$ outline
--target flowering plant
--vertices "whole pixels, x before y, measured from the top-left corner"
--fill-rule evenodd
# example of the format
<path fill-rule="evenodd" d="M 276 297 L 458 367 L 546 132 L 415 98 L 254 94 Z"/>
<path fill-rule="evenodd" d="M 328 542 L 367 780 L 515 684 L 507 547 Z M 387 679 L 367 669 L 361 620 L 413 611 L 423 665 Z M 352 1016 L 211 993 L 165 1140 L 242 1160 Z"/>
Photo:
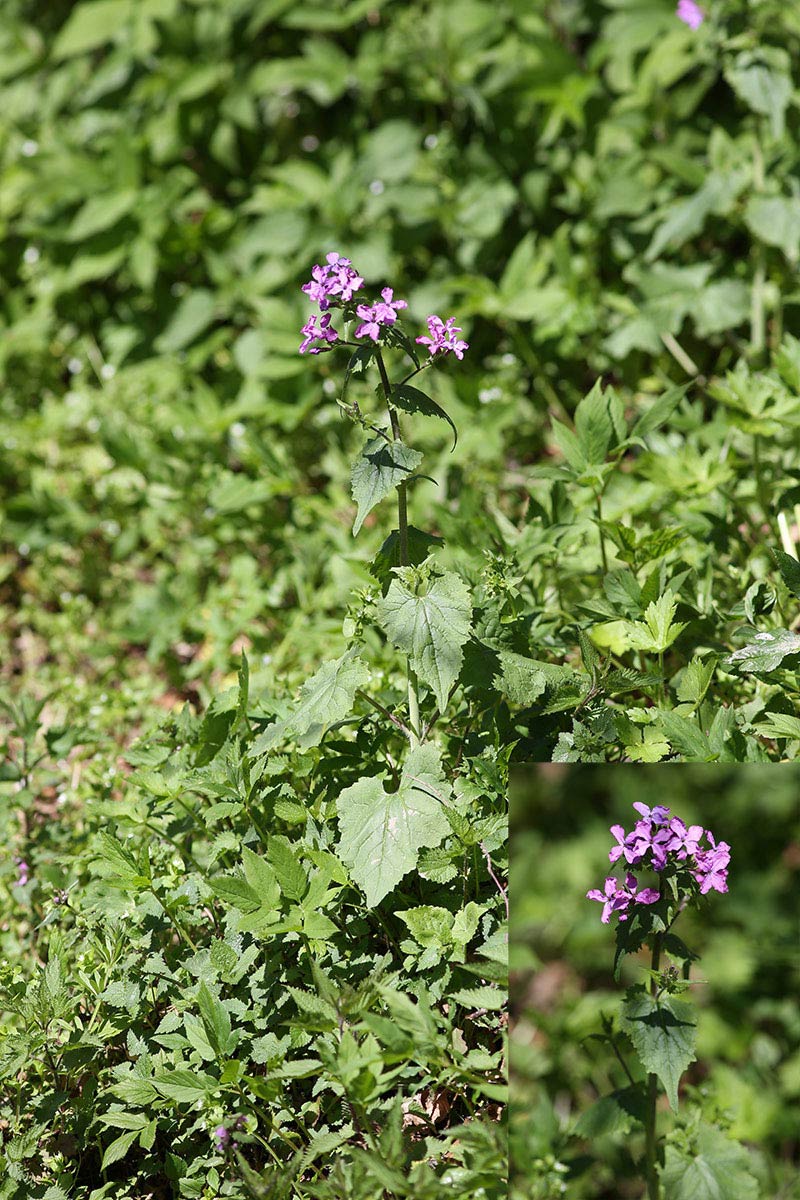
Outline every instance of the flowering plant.
<path fill-rule="evenodd" d="M 639 801 L 632 806 L 641 814 L 630 834 L 619 824 L 611 826 L 610 831 L 618 844 L 609 851 L 609 861 L 615 863 L 622 857 L 629 868 L 623 884 L 612 876 L 605 879 L 604 890 L 591 889 L 586 897 L 603 903 L 602 922 L 608 924 L 613 914 L 621 921 L 627 921 L 632 904 L 652 905 L 659 901 L 668 880 L 674 894 L 682 895 L 684 905 L 697 893 L 704 896 L 711 890 L 726 892 L 730 848 L 724 841 L 718 843 L 712 833 L 697 825 L 687 827 L 679 817 L 669 817 L 669 808 L 658 805 L 652 809 Z M 645 888 L 639 891 L 634 870 L 649 867 L 662 877 L 661 889 Z M 708 844 L 706 849 L 701 848 L 704 837 Z"/>
<path fill-rule="evenodd" d="M 668 806 L 634 803 L 638 818 L 630 831 L 616 823 L 609 828 L 615 843 L 609 851 L 609 862 L 625 864 L 624 880 L 609 874 L 602 889 L 589 889 L 586 897 L 603 905 L 601 919 L 606 925 L 617 917 L 616 977 L 625 956 L 648 944 L 652 955 L 646 983 L 627 988 L 622 1008 L 621 1031 L 628 1036 L 646 1076 L 640 1083 L 624 1061 L 611 1020 L 604 1021 L 604 1035 L 625 1067 L 630 1087 L 612 1097 L 613 1103 L 634 1111 L 644 1127 L 645 1143 L 643 1167 L 648 1200 L 661 1200 L 664 1159 L 659 1147 L 656 1124 L 659 1083 L 664 1087 L 672 1110 L 677 1110 L 679 1079 L 694 1057 L 696 1019 L 691 1004 L 677 997 L 690 987 L 690 965 L 697 957 L 671 930 L 685 908 L 698 905 L 709 892 L 727 893 L 730 846 L 700 825 L 687 825 L 680 817 L 671 815 Z"/>
<path fill-rule="evenodd" d="M 470 633 L 472 606 L 466 586 L 454 573 L 437 571 L 427 561 L 432 539 L 422 535 L 410 540 L 407 491 L 423 455 L 402 442 L 398 409 L 440 418 L 455 428 L 447 413 L 429 396 L 410 385 L 410 381 L 439 358 L 452 354 L 460 361 L 468 347 L 454 318 L 427 317 L 428 335 L 411 340 L 398 322 L 398 313 L 408 308 L 407 300 L 395 299 L 393 287 L 383 287 L 378 300 L 370 304 L 359 299 L 365 279 L 355 270 L 350 259 L 330 251 L 324 264 L 316 264 L 302 289 L 320 308 L 302 328 L 303 339 L 298 352 L 318 354 L 346 344 L 354 350 L 346 370 L 340 405 L 345 414 L 368 430 L 367 441 L 352 470 L 352 493 L 357 509 L 352 533 L 357 534 L 369 513 L 382 499 L 397 490 L 398 527 L 382 548 L 391 564 L 383 579 L 384 598 L 377 610 L 379 622 L 388 638 L 407 657 L 408 707 L 405 719 L 391 718 L 406 735 L 412 751 L 420 747 L 446 706 L 450 691 L 455 687 L 463 658 L 462 648 Z M 363 416 L 358 404 L 346 404 L 346 390 L 351 377 L 364 374 L 373 361 L 379 377 L 379 392 L 387 408 L 388 429 Z M 414 366 L 395 382 L 390 381 L 383 348 L 400 348 Z M 420 680 L 429 687 L 436 702 L 436 713 L 426 727 L 420 721 Z M 396 873 L 397 863 L 387 877 L 366 890 L 368 895 L 379 899 L 404 872 Z M 364 877 L 381 874 L 381 858 L 388 852 L 385 843 L 381 854 L 374 856 Z M 339 309 L 342 334 L 331 326 L 332 309 Z M 429 358 L 421 360 L 414 345 L 426 345 Z M 357 683 L 340 694 L 353 700 Z M 358 673 L 349 657 L 351 677 L 356 680 Z M 415 552 L 412 541 L 423 551 Z"/>

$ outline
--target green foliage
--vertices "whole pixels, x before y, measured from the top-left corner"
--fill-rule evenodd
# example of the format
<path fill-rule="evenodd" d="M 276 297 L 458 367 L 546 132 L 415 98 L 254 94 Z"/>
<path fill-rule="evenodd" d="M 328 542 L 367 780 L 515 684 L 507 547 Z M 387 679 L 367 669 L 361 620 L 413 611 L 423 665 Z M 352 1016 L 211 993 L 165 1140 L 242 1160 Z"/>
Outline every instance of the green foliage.
<path fill-rule="evenodd" d="M 663 1200 L 692 1195 L 793 1196 L 797 1183 L 797 1153 L 790 1139 L 800 1112 L 796 1075 L 800 1041 L 800 1021 L 785 995 L 798 987 L 794 849 L 800 829 L 797 764 L 715 764 L 679 767 L 573 765 L 518 768 L 512 780 L 511 953 L 511 1100 L 512 1196 L 556 1196 L 558 1191 L 539 1190 L 548 1158 L 563 1165 L 561 1180 L 573 1200 L 596 1200 L 644 1193 L 648 1069 L 657 1071 L 660 1192 Z M 599 921 L 599 906 L 585 898 L 604 873 L 621 877 L 620 863 L 603 872 L 611 824 L 628 826 L 633 801 L 668 805 L 688 823 L 715 829 L 731 846 L 729 892 L 681 913 L 676 932 L 663 933 L 655 1000 L 652 995 L 651 948 L 646 925 L 632 931 L 619 970 L 627 1015 L 619 1016 L 620 991 L 610 960 L 610 928 Z M 655 931 L 671 919 L 661 904 L 636 906 Z M 617 928 L 622 937 L 634 914 Z M 668 1084 L 672 1094 L 669 1108 L 663 1092 Z"/>
<path fill-rule="evenodd" d="M 343 861 L 350 869 L 353 880 L 365 891 L 367 904 L 372 907 L 385 897 L 417 863 L 420 849 L 439 845 L 450 829 L 442 806 L 449 801 L 448 785 L 443 777 L 439 755 L 434 747 L 424 746 L 411 751 L 406 761 L 396 790 L 387 792 L 379 778 L 364 778 L 343 791 L 338 797 L 337 808 L 341 833 L 339 853 Z"/>
<path fill-rule="evenodd" d="M 431 687 L 440 710 L 446 709 L 450 690 L 458 679 L 463 661 L 463 648 L 470 632 L 472 607 L 467 586 L 453 572 L 440 572 L 426 564 L 419 568 L 398 568 L 385 596 L 377 604 L 377 617 L 389 640 L 398 649 L 407 653 L 412 667 L 419 677 Z"/>
<path fill-rule="evenodd" d="M 678 1109 L 678 1083 L 682 1074 L 695 1058 L 694 1048 L 696 1019 L 691 1005 L 668 996 L 652 997 L 641 986 L 628 990 L 623 1008 L 622 1027 L 630 1038 L 638 1057 L 646 1071 L 657 1075 L 665 1088 L 671 1107 Z"/>
<path fill-rule="evenodd" d="M 2 1199 L 160 1195 L 358 1197 L 504 1194 L 502 1011 L 506 771 L 511 760 L 746 763 L 797 758 L 800 747 L 795 638 L 798 546 L 796 455 L 800 359 L 797 329 L 798 16 L 779 0 L 713 6 L 695 34 L 660 0 L 542 5 L 358 0 L 85 0 L 72 4 L 8 0 L 0 38 L 3 327 L 0 361 L 0 831 L 8 852 L 0 873 Z M 340 378 L 327 354 L 306 365 L 297 355 L 308 267 L 334 247 L 353 257 L 373 291 L 392 283 L 418 333 L 430 312 L 458 313 L 471 349 L 460 370 L 392 384 L 403 440 L 376 418 L 376 347 L 360 346 Z M 372 907 L 343 847 L 339 804 L 356 787 L 376 806 L 404 805 L 411 732 L 436 754 L 438 842 L 404 850 L 415 862 Z M 556 1197 L 564 1186 L 564 1141 L 546 1101 L 525 1150 L 531 1193 Z M 402 539 L 390 510 L 405 485 L 415 520 Z M 417 367 L 414 333 L 383 348 Z M 218 1152 L 211 1133 L 222 1121 L 237 1143 Z M 411 730 L 408 660 L 422 710 Z"/>
<path fill-rule="evenodd" d="M 667 1145 L 664 1166 L 661 1175 L 665 1200 L 755 1200 L 759 1195 L 759 1184 L 751 1172 L 751 1160 L 745 1148 L 714 1127 L 701 1125 L 688 1146 Z"/>

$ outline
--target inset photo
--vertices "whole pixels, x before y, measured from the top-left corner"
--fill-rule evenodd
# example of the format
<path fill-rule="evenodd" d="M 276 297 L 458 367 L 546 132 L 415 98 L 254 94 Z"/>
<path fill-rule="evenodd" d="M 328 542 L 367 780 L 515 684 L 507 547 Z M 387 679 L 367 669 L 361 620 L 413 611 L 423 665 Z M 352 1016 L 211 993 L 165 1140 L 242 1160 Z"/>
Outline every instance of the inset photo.
<path fill-rule="evenodd" d="M 758 1200 L 800 1197 L 800 901 L 800 770 L 765 766 L 608 767 L 548 764 L 519 772 L 512 789 L 511 1054 L 512 1200 Z"/>

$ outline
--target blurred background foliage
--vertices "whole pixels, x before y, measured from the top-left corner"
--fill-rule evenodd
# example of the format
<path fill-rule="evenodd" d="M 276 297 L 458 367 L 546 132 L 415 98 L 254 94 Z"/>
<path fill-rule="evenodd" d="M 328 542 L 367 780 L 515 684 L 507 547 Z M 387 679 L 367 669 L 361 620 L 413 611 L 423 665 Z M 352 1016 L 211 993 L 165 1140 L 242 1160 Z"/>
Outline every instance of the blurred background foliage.
<path fill-rule="evenodd" d="M 337 415 L 334 361 L 308 372 L 296 353 L 305 306 L 297 285 L 331 246 L 351 255 L 370 285 L 394 284 L 420 325 L 430 311 L 456 311 L 472 344 L 468 367 L 436 387 L 464 432 L 455 457 L 435 441 L 436 516 L 453 549 L 497 545 L 497 518 L 521 486 L 519 471 L 542 454 L 548 412 L 564 417 L 600 372 L 619 387 L 626 402 L 690 371 L 707 377 L 798 325 L 797 95 L 792 70 L 800 45 L 800 10 L 775 0 L 733 0 L 694 33 L 676 19 L 672 0 L 463 0 L 460 4 L 322 0 L 7 0 L 0 38 L 0 506 L 0 594 L 3 674 L 42 683 L 117 675 L 124 655 L 126 676 L 152 691 L 148 660 L 181 696 L 233 667 L 243 636 L 267 662 L 263 674 L 312 667 L 340 636 L 336 614 L 380 541 L 352 552 L 345 464 L 354 433 Z"/>
<path fill-rule="evenodd" d="M 633 801 L 664 803 L 688 822 L 699 822 L 731 845 L 730 893 L 705 901 L 701 912 L 683 914 L 677 932 L 700 957 L 691 974 L 698 984 L 689 993 L 698 1008 L 698 1059 L 683 1076 L 683 1111 L 695 1104 L 749 1147 L 763 1197 L 799 1197 L 800 1017 L 795 999 L 800 985 L 800 904 L 797 899 L 800 856 L 800 775 L 795 767 L 698 765 L 594 767 L 547 765 L 518 772 L 512 790 L 512 1066 L 512 1138 L 515 1163 L 514 1196 L 522 1200 L 625 1198 L 642 1194 L 630 1157 L 642 1153 L 637 1139 L 611 1135 L 590 1139 L 574 1136 L 575 1120 L 600 1096 L 625 1078 L 608 1046 L 588 1038 L 601 1031 L 601 1014 L 613 1015 L 623 987 L 641 980 L 646 956 L 626 959 L 620 984 L 613 982 L 614 928 L 600 924 L 598 906 L 585 899 L 587 889 L 601 885 L 607 873 L 611 823 L 632 827 Z M 672 1120 L 665 1108 L 659 1118 L 663 1127 Z"/>

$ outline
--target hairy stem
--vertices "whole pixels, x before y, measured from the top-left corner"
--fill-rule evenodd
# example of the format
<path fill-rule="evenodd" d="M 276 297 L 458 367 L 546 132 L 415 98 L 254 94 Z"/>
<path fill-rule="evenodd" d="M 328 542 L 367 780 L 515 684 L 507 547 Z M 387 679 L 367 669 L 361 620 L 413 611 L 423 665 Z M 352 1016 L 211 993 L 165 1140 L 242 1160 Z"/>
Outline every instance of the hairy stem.
<path fill-rule="evenodd" d="M 410 746 L 413 750 L 420 744 L 421 736 L 419 701 L 419 686 L 416 674 L 412 667 L 410 660 L 407 660 L 408 698 L 408 733 Z M 399 554 L 401 566 L 409 566 L 407 492 L 407 486 L 405 482 L 397 485 Z M 381 351 L 377 351 L 376 359 L 389 415 L 394 439 L 400 441 L 401 435 L 398 415 L 391 402 L 391 388 Z"/>
<path fill-rule="evenodd" d="M 658 1089 L 658 1080 L 656 1074 L 648 1074 L 647 1081 L 645 1164 L 647 1191 L 647 1200 L 660 1200 L 660 1187 L 657 1169 L 657 1143 L 656 1128 Z M 662 941 L 662 935 L 656 934 L 653 939 L 651 969 L 654 974 L 651 980 L 651 993 L 655 998 L 658 990 L 655 974 L 659 969 Z"/>

